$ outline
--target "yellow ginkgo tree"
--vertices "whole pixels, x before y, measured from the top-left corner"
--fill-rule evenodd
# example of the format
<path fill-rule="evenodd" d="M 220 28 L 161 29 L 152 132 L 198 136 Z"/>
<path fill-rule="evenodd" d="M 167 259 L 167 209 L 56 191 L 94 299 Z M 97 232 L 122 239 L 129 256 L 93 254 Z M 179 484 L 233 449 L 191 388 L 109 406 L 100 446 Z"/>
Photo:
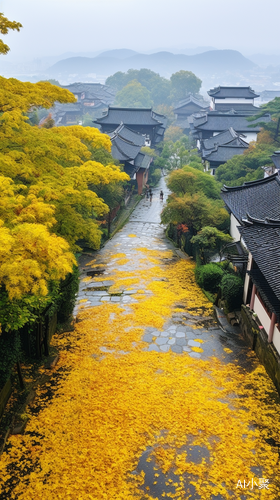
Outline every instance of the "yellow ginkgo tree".
<path fill-rule="evenodd" d="M 31 125 L 29 114 L 39 108 L 51 109 L 56 102 L 76 102 L 73 94 L 48 82 L 31 83 L 0 77 L 0 299 L 0 323 L 2 330 L 2 341 L 4 333 L 18 330 L 31 322 L 35 323 L 45 310 L 61 300 L 61 284 L 71 274 L 76 263 L 74 253 L 79 249 L 78 240 L 84 239 L 91 248 L 99 249 L 102 233 L 99 222 L 109 211 L 107 204 L 97 193 L 97 189 L 117 188 L 130 178 L 116 165 L 110 154 L 111 148 L 110 138 L 95 128 L 78 126 L 45 128 Z M 19 29 L 21 25 L 8 20 L 0 13 L 0 33 L 6 34 L 9 29 Z M 0 53 L 6 53 L 9 48 L 0 46 Z"/>

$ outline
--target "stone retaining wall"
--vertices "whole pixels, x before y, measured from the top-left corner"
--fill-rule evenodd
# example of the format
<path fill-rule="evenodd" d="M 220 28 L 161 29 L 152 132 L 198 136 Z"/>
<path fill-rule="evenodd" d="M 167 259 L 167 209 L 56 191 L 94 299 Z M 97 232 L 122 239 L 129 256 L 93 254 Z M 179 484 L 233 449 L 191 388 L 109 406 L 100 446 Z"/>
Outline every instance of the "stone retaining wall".
<path fill-rule="evenodd" d="M 265 368 L 268 374 L 274 383 L 279 394 L 280 394 L 280 357 L 273 344 L 269 344 L 267 338 L 267 334 L 264 329 L 260 330 L 252 317 L 251 313 L 247 307 L 243 305 L 241 311 L 241 329 L 244 338 L 256 354 L 258 358 Z"/>

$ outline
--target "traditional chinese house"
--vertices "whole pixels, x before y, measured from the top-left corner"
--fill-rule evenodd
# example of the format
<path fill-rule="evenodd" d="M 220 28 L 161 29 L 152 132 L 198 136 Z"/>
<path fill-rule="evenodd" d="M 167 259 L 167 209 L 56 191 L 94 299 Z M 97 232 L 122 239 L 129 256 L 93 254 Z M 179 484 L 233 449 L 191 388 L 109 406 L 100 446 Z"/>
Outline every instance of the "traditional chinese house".
<path fill-rule="evenodd" d="M 176 126 L 178 126 L 184 130 L 190 128 L 188 119 L 192 114 L 202 112 L 210 111 L 209 104 L 202 100 L 198 99 L 191 94 L 189 94 L 187 98 L 176 103 L 173 110 L 176 117 Z"/>
<path fill-rule="evenodd" d="M 245 278 L 243 299 L 246 305 L 242 309 L 242 331 L 261 360 L 280 391 L 280 179 L 277 173 L 259 181 L 249 182 L 237 187 L 224 187 L 221 194 L 231 215 L 231 235 L 240 247 L 240 244 L 248 255 L 247 269 Z"/>
<path fill-rule="evenodd" d="M 254 104 L 254 99 L 259 97 L 251 87 L 237 87 L 239 86 L 231 87 L 219 86 L 207 92 L 211 99 L 211 109 L 217 111 L 225 112 L 229 111 L 233 109 L 238 112 L 243 113 L 257 114 L 259 110 Z"/>
<path fill-rule="evenodd" d="M 220 133 L 232 128 L 239 134 L 243 134 L 243 140 L 248 143 L 257 140 L 257 134 L 260 132 L 261 128 L 259 124 L 259 120 L 250 121 L 248 114 L 242 113 L 238 113 L 234 110 L 224 113 L 214 111 L 200 115 L 194 115 L 192 135 L 197 139 L 199 148 L 199 143 L 201 139 L 208 139 Z M 267 122 L 271 121 L 270 115 L 266 114 L 261 118 L 262 122 Z"/>
<path fill-rule="evenodd" d="M 208 139 L 200 141 L 200 152 L 203 162 L 207 162 L 213 174 L 215 173 L 215 169 L 220 165 L 233 158 L 233 156 L 242 154 L 249 146 L 247 142 L 244 141 L 244 136 L 241 134 L 237 134 L 231 127 L 226 131 L 216 135 Z"/>
<path fill-rule="evenodd" d="M 114 132 L 109 134 L 111 139 L 112 145 L 111 153 L 114 158 L 124 165 L 124 171 L 129 175 L 131 179 L 137 179 L 138 194 L 142 194 L 143 186 L 147 183 L 150 165 L 153 158 L 141 152 L 141 148 L 145 145 L 145 137 L 142 135 L 130 129 L 121 123 Z"/>
<path fill-rule="evenodd" d="M 261 323 L 268 335 L 268 341 L 273 342 L 280 355 L 280 246 L 280 219 L 274 219 L 266 218 L 262 220 L 254 218 L 248 214 L 246 219 L 243 219 L 243 225 L 238 228 L 249 252 L 249 256 L 247 272 L 244 289 L 244 301 L 250 305 L 250 309 L 256 313 Z"/>
<path fill-rule="evenodd" d="M 109 106 L 108 110 L 102 116 L 93 122 L 100 126 L 102 132 L 107 133 L 111 133 L 122 123 L 132 130 L 146 137 L 146 145 L 154 146 L 163 140 L 167 121 L 166 117 L 155 112 L 150 108 L 122 108 Z"/>
<path fill-rule="evenodd" d="M 241 226 L 248 213 L 253 217 L 261 220 L 267 217 L 274 219 L 280 219 L 280 177 L 276 174 L 256 181 L 246 182 L 241 186 L 232 187 L 224 186 L 221 192 L 221 196 L 225 203 L 226 207 L 230 214 L 231 219 L 230 226 L 230 233 L 235 241 L 240 241 L 240 233 L 237 228 Z"/>
<path fill-rule="evenodd" d="M 65 125 L 63 126 L 81 124 L 84 115 L 88 113 L 93 116 L 96 111 L 100 112 L 113 102 L 115 97 L 115 90 L 109 86 L 96 83 L 74 83 L 66 86 L 62 86 L 62 88 L 66 89 L 73 93 L 77 100 L 77 103 L 67 103 L 63 104 L 57 103 L 51 111 L 52 118 L 55 120 L 55 126 Z"/>
<path fill-rule="evenodd" d="M 83 113 L 86 113 L 91 110 L 98 110 L 103 109 L 110 105 L 114 101 L 116 92 L 112 87 L 98 83 L 82 83 L 74 83 L 66 86 L 62 86 L 62 88 L 66 89 L 73 93 L 76 98 L 78 103 L 82 105 Z"/>
<path fill-rule="evenodd" d="M 67 126 L 79 124 L 81 122 L 83 114 L 81 105 L 77 103 L 65 103 L 67 104 L 56 103 L 54 107 L 51 111 L 51 115 L 54 121 L 56 126 Z"/>

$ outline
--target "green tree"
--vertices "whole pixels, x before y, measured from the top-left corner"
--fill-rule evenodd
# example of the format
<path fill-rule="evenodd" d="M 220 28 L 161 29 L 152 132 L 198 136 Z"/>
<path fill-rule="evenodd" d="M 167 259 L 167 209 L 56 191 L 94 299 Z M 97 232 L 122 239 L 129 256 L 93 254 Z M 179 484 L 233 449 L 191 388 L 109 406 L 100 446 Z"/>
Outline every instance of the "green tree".
<path fill-rule="evenodd" d="M 242 155 L 238 155 L 227 161 L 225 164 L 221 165 L 216 169 L 215 174 L 216 179 L 223 184 L 230 186 L 238 185 L 242 185 L 244 182 L 256 180 L 263 178 L 263 169 L 260 167 L 273 164 L 270 157 L 275 150 L 276 145 L 272 143 L 266 144 L 266 143 L 258 143 L 252 144 Z"/>
<path fill-rule="evenodd" d="M 122 90 L 117 93 L 115 101 L 115 106 L 126 107 L 150 107 L 154 104 L 151 98 L 151 93 L 143 86 L 135 80 L 133 80 L 126 85 Z"/>
<path fill-rule="evenodd" d="M 224 232 L 220 231 L 216 227 L 206 226 L 199 231 L 197 235 L 193 236 L 190 243 L 197 244 L 199 245 L 201 258 L 204 264 L 207 262 L 206 255 L 207 250 L 215 250 L 215 249 L 219 252 L 220 258 L 224 249 L 226 245 L 232 241 L 232 237 Z"/>
<path fill-rule="evenodd" d="M 123 72 L 119 71 L 113 75 L 108 77 L 105 82 L 107 84 L 106 85 L 114 87 L 117 91 L 119 91 L 128 84 L 130 80 L 127 78 L 127 74 Z M 132 80 L 134 79 L 136 78 L 132 78 Z"/>
<path fill-rule="evenodd" d="M 106 84 L 115 87 L 119 91 L 123 89 L 127 84 L 135 80 L 147 89 L 151 94 L 151 99 L 155 105 L 165 104 L 169 104 L 169 97 L 171 86 L 170 81 L 162 77 L 158 74 L 148 69 L 143 68 L 139 70 L 129 69 L 126 73 L 118 72 L 111 76 L 106 79 Z"/>
<path fill-rule="evenodd" d="M 166 130 L 165 132 L 164 139 L 166 141 L 170 141 L 175 142 L 180 139 L 183 135 L 183 130 L 179 127 L 174 125 L 170 125 Z"/>
<path fill-rule="evenodd" d="M 161 218 L 162 222 L 166 224 L 171 223 L 175 225 L 181 224 L 185 224 L 193 234 L 195 234 L 202 229 L 203 226 L 221 226 L 229 217 L 227 212 L 223 207 L 223 202 L 219 200 L 208 199 L 203 193 L 198 192 L 191 195 L 187 193 L 183 196 L 179 197 L 173 194 L 168 198 L 168 202 L 162 211 Z"/>
<path fill-rule="evenodd" d="M 21 23 L 13 21 L 9 21 L 6 17 L 4 17 L 3 13 L 0 13 L 0 32 L 3 36 L 4 35 L 8 34 L 9 30 L 13 30 L 20 31 L 20 27 L 21 29 L 22 27 Z M 0 54 L 6 54 L 9 52 L 10 48 L 4 43 L 2 39 L 0 39 Z"/>
<path fill-rule="evenodd" d="M 197 192 L 201 192 L 206 196 L 211 199 L 220 199 L 220 186 L 217 182 L 214 177 L 208 174 L 188 166 L 186 166 L 181 169 L 175 170 L 171 172 L 168 178 L 167 183 L 168 188 L 178 196 L 182 196 L 185 194 L 189 194 L 191 195 Z"/>
<path fill-rule="evenodd" d="M 191 93 L 195 94 L 199 92 L 202 82 L 195 74 L 190 71 L 181 70 L 181 71 L 175 73 L 171 75 L 171 98 L 173 101 L 180 100 L 186 98 L 187 94 Z"/>
<path fill-rule="evenodd" d="M 165 103 L 161 104 L 157 104 L 155 107 L 154 105 L 154 111 L 158 113 L 167 117 L 167 126 L 173 125 L 175 121 L 175 116 L 173 111 L 173 107 L 167 104 L 163 104 Z M 153 98 L 153 94 L 152 97 L 155 103 L 157 101 Z"/>
<path fill-rule="evenodd" d="M 279 142 L 280 124 L 280 97 L 276 97 L 276 98 L 261 106 L 260 112 L 255 116 L 249 119 L 251 121 L 256 119 L 260 119 L 260 125 L 266 130 L 272 133 L 274 140 L 275 141 Z M 261 118 L 268 113 L 271 115 L 272 121 L 267 123 L 261 121 Z"/>
<path fill-rule="evenodd" d="M 51 84 L 59 87 L 61 86 L 59 81 L 55 79 L 50 79 L 46 80 L 41 80 L 41 82 L 47 82 L 51 83 Z"/>

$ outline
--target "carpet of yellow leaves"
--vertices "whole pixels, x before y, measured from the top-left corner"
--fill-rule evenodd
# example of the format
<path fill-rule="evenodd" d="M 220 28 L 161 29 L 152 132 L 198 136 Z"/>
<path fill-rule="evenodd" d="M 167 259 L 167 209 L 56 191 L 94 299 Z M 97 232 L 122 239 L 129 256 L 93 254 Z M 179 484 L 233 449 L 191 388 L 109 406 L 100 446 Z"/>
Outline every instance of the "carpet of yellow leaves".
<path fill-rule="evenodd" d="M 59 380 L 54 399 L 45 403 L 44 388 L 36 401 L 43 407 L 36 416 L 31 417 L 25 435 L 10 437 L 11 450 L 3 454 L 0 466 L 0 493 L 4 495 L 13 467 L 21 471 L 20 482 L 16 482 L 8 499 L 29 500 L 135 500 L 154 499 L 147 488 L 143 493 L 144 471 L 132 474 L 136 469 L 141 454 L 150 445 L 159 470 L 167 474 L 172 468 L 179 479 L 173 483 L 176 492 L 165 496 L 181 500 L 189 498 L 184 489 L 184 475 L 191 473 L 197 478 L 194 482 L 197 491 L 203 500 L 210 500 L 212 495 L 222 494 L 224 499 L 257 498 L 278 499 L 272 491 L 236 490 L 237 481 L 253 477 L 251 467 L 261 466 L 263 477 L 270 478 L 276 473 L 278 455 L 264 440 L 279 437 L 279 406 L 266 396 L 274 390 L 272 384 L 260 366 L 249 373 L 234 364 L 225 364 L 214 357 L 209 361 L 194 359 L 186 354 L 147 352 L 142 337 L 146 326 L 154 326 L 161 329 L 180 303 L 196 315 L 198 310 L 209 314 L 211 306 L 194 281 L 193 264 L 190 260 L 172 261 L 161 267 L 161 259 L 172 259 L 171 253 L 137 249 L 141 259 L 145 254 L 145 262 L 139 271 L 130 272 L 117 269 L 113 271 L 114 286 L 110 289 L 120 291 L 132 283 L 140 291 L 153 292 L 149 295 L 138 293 L 136 302 L 126 306 L 110 303 L 83 311 L 74 331 L 52 339 L 61 354 L 59 363 L 55 370 L 65 369 L 65 375 Z M 181 448 L 191 440 L 192 445 L 208 447 L 210 458 L 194 464 Z"/>

